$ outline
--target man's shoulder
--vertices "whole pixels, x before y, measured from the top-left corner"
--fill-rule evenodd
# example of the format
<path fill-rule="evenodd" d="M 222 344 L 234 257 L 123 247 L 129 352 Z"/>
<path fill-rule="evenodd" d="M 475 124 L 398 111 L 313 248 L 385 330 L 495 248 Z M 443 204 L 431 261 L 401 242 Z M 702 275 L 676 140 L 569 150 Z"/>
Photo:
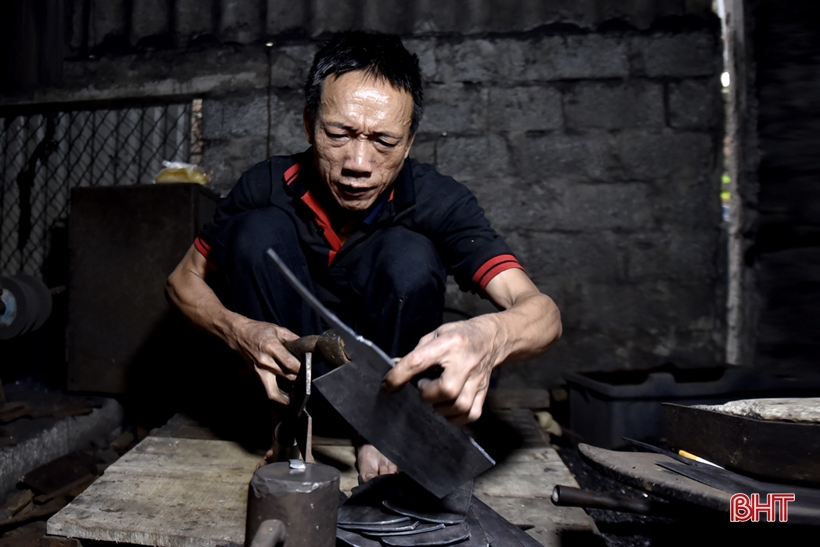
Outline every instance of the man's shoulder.
<path fill-rule="evenodd" d="M 408 158 L 417 203 L 423 202 L 427 200 L 441 201 L 450 198 L 456 199 L 471 194 L 465 185 L 457 181 L 451 176 L 440 173 L 433 165 L 420 162 L 412 158 Z"/>
<path fill-rule="evenodd" d="M 285 172 L 299 161 L 300 154 L 292 155 L 279 155 L 273 156 L 252 166 L 243 173 L 242 177 L 254 180 L 271 182 L 281 180 Z"/>
<path fill-rule="evenodd" d="M 282 155 L 272 156 L 267 159 L 256 164 L 244 171 L 236 185 L 232 188 L 231 193 L 249 208 L 261 207 L 280 200 L 284 197 L 285 189 L 285 180 L 288 176 L 288 171 L 300 161 L 300 154 Z"/>

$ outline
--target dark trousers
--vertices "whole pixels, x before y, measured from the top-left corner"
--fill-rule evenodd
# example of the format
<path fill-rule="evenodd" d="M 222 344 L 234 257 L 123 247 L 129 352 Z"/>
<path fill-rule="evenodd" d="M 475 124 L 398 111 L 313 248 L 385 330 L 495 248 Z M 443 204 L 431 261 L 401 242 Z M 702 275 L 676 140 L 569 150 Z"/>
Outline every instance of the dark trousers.
<path fill-rule="evenodd" d="M 424 236 L 400 226 L 377 230 L 364 238 L 353 241 L 350 249 L 343 248 L 332 266 L 319 263 L 311 268 L 291 217 L 280 209 L 270 207 L 243 213 L 231 221 L 231 235 L 225 270 L 227 277 L 230 307 L 249 318 L 271 322 L 287 328 L 300 336 L 320 333 L 327 328 L 275 268 L 266 251 L 272 247 L 300 281 L 356 332 L 375 343 L 390 356 L 403 356 L 414 348 L 420 338 L 438 327 L 442 320 L 446 271 L 433 243 Z"/>

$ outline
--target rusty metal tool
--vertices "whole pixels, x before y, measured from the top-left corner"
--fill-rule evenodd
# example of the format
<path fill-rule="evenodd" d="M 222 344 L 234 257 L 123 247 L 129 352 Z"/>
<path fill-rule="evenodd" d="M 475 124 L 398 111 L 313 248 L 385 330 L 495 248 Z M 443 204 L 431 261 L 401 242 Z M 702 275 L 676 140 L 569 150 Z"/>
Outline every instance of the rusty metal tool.
<path fill-rule="evenodd" d="M 350 425 L 417 483 L 440 499 L 489 468 L 495 463 L 480 446 L 461 429 L 449 422 L 422 399 L 416 387 L 409 383 L 393 395 L 386 393 L 381 387 L 383 378 L 393 367 L 393 362 L 381 349 L 365 338 L 358 335 L 318 301 L 292 273 L 273 250 L 269 249 L 267 253 L 278 270 L 310 306 L 332 327 L 332 331 L 344 340 L 344 351 L 351 361 L 313 381 L 315 386 Z"/>
<path fill-rule="evenodd" d="M 298 447 L 299 457 L 306 462 L 313 462 L 312 449 L 312 418 L 305 408 L 311 394 L 313 357 L 317 354 L 323 356 L 326 362 L 332 366 L 341 366 L 349 361 L 344 351 L 344 343 L 341 338 L 329 331 L 319 335 L 310 335 L 284 343 L 286 349 L 299 359 L 301 366 L 289 394 L 290 399 L 283 419 L 276 428 L 273 441 L 271 461 L 283 461 L 296 457 L 293 446 Z"/>

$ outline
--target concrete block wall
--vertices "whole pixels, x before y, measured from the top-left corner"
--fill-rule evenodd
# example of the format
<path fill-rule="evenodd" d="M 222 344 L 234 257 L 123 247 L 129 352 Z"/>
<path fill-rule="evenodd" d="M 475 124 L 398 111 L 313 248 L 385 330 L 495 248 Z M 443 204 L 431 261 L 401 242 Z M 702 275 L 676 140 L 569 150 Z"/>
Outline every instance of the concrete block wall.
<path fill-rule="evenodd" d="M 484 38 L 410 38 L 406 44 L 422 58 L 427 106 L 412 155 L 464 183 L 476 194 L 488 217 L 506 238 L 539 287 L 558 301 L 565 325 L 565 337 L 545 359 L 502 371 L 503 383 L 557 382 L 562 371 L 651 366 L 668 361 L 707 365 L 721 360 L 724 299 L 719 196 L 721 124 L 719 45 L 711 29 L 683 34 L 602 33 Z M 266 138 L 267 94 L 257 93 L 250 97 L 232 96 L 204 103 L 207 148 L 205 158 L 227 183 L 256 159 L 262 159 Z M 300 151 L 307 146 L 301 124 L 302 98 L 294 84 L 288 89 L 278 89 L 270 96 L 271 148 L 275 153 Z M 451 287 L 451 304 L 474 313 L 493 310 L 491 305 L 460 294 Z"/>
<path fill-rule="evenodd" d="M 503 370 L 500 381 L 507 385 L 547 385 L 559 383 L 563 371 L 647 367 L 670 361 L 687 364 L 711 364 L 722 359 L 724 330 L 724 276 L 719 195 L 722 133 L 721 54 L 718 22 L 705 0 L 609 1 L 470 0 L 459 4 L 426 0 L 398 3 L 358 0 L 353 2 L 217 0 L 202 3 L 189 0 L 152 0 L 154 21 L 133 25 L 122 6 L 136 7 L 142 0 L 93 4 L 93 40 L 82 43 L 83 30 L 75 25 L 71 43 L 77 56 L 67 64 L 63 89 L 83 97 L 91 85 L 107 97 L 159 94 L 202 95 L 205 145 L 203 164 L 214 173 L 214 189 L 226 193 L 244 169 L 273 153 L 291 153 L 305 149 L 301 88 L 314 51 L 327 33 L 349 28 L 371 28 L 403 34 L 407 46 L 420 56 L 425 84 L 426 112 L 412 154 L 468 185 L 539 287 L 558 302 L 564 321 L 564 336 L 545 359 Z M 448 288 L 451 304 L 472 313 L 493 309 L 489 304 Z M 152 46 L 146 31 L 171 32 L 172 47 Z"/>

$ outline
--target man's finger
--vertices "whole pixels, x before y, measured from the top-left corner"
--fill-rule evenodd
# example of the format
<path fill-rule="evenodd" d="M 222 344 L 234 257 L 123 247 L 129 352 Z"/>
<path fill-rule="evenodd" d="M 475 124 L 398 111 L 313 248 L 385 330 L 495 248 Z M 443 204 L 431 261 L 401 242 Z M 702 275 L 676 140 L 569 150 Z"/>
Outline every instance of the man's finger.
<path fill-rule="evenodd" d="M 468 386 L 468 377 L 469 371 L 461 371 L 446 367 L 440 377 L 432 380 L 428 379 L 424 379 L 420 380 L 417 386 L 423 399 L 428 402 L 435 405 L 441 403 L 455 403 L 461 396 L 470 397 L 474 396 L 476 388 Z"/>
<path fill-rule="evenodd" d="M 440 364 L 442 351 L 441 344 L 432 341 L 424 346 L 420 345 L 399 361 L 388 373 L 385 377 L 382 385 L 385 390 L 389 392 L 393 392 L 398 390 L 416 376 L 431 367 Z"/>
<path fill-rule="evenodd" d="M 257 369 L 264 372 L 271 373 L 278 376 L 282 376 L 291 381 L 295 381 L 298 371 L 298 367 L 296 373 L 282 367 L 278 362 L 268 355 L 263 355 L 261 360 L 256 365 Z"/>
<path fill-rule="evenodd" d="M 276 379 L 275 375 L 265 371 L 260 371 L 259 375 L 269 399 L 287 406 L 290 400 L 290 396 L 279 388 Z"/>
<path fill-rule="evenodd" d="M 274 359 L 281 368 L 283 374 L 292 374 L 293 378 L 288 379 L 294 379 L 301 366 L 300 360 L 292 354 L 282 345 L 278 345 L 270 348 L 266 348 L 268 354 L 272 355 Z"/>

